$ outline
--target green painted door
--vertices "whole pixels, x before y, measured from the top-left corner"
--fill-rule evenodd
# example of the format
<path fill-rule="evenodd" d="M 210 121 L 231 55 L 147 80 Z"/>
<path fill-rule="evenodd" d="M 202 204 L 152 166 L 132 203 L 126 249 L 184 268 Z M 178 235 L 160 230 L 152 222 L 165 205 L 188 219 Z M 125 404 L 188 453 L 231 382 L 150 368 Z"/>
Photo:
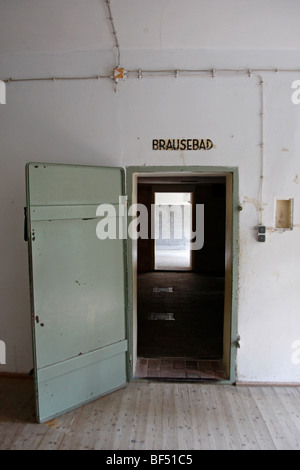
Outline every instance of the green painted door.
<path fill-rule="evenodd" d="M 27 226 L 31 296 L 31 307 L 37 415 L 37 421 L 43 422 L 87 402 L 124 386 L 127 382 L 126 285 L 125 239 L 99 239 L 96 229 L 101 220 L 97 211 L 99 204 L 108 204 L 116 210 L 109 212 L 110 226 L 121 223 L 119 215 L 119 197 L 124 194 L 124 171 L 120 168 L 99 167 L 41 163 L 29 163 L 26 167 L 27 207 Z"/>

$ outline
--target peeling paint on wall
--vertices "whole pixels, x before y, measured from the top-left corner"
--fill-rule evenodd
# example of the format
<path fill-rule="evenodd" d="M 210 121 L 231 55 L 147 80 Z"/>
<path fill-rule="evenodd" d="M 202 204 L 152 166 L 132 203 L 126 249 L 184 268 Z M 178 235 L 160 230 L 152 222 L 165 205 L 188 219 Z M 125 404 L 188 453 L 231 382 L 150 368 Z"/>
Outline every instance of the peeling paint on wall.
<path fill-rule="evenodd" d="M 254 198 L 250 198 L 246 196 L 244 196 L 243 202 L 243 206 L 245 204 L 250 204 L 252 205 L 257 209 L 255 210 L 260 211 L 260 201 L 258 199 Z M 266 206 L 267 205 L 266 203 L 262 203 L 262 207 Z"/>

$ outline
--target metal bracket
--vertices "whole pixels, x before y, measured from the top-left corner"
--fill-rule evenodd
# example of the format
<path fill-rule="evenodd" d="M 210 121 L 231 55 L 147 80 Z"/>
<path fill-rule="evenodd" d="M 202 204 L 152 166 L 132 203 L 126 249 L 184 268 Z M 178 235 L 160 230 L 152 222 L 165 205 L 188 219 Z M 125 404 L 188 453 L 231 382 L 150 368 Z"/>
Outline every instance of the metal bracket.
<path fill-rule="evenodd" d="M 129 353 L 129 359 L 128 363 L 129 361 L 129 366 L 132 367 L 133 365 L 133 361 L 132 354 Z"/>

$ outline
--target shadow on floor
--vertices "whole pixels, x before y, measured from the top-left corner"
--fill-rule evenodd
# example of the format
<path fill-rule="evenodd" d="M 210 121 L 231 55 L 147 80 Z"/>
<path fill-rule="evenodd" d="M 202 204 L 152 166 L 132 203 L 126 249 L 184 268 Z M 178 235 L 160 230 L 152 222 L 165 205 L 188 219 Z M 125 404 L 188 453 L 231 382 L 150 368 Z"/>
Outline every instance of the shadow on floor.
<path fill-rule="evenodd" d="M 35 401 L 34 394 L 34 380 L 30 378 L 21 379 L 17 377 L 15 378 L 6 377 L 3 379 L 0 378 L 1 384 L 0 415 L 0 422 L 27 423 L 36 423 Z"/>

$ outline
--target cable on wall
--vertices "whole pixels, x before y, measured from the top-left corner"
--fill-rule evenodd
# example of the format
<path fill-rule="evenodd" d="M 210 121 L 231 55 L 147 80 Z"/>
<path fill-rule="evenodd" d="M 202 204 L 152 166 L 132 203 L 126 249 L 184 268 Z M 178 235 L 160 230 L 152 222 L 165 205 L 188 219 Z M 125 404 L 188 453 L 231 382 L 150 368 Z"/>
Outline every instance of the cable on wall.
<path fill-rule="evenodd" d="M 105 79 L 109 79 L 112 77 L 109 75 L 93 75 L 91 76 L 77 76 L 67 77 L 69 76 L 63 77 L 64 76 L 58 77 L 37 77 L 33 78 L 31 77 L 17 78 L 13 78 L 11 77 L 6 79 L 0 80 L 7 84 L 11 83 L 20 82 L 41 81 L 54 81 L 52 82 L 58 81 L 65 80 L 63 81 L 84 80 L 96 80 Z"/>
<path fill-rule="evenodd" d="M 265 141 L 264 130 L 264 119 L 265 121 L 264 113 L 265 109 L 264 98 L 264 82 L 263 78 L 259 75 L 260 95 L 261 108 L 260 119 L 261 127 L 260 131 L 261 135 L 261 141 L 260 145 L 261 149 L 260 182 L 259 208 L 260 214 L 260 225 L 263 226 L 263 198 L 264 178 L 264 171 L 265 149 L 265 144 L 264 139 Z"/>
<path fill-rule="evenodd" d="M 118 58 L 118 67 L 121 67 L 121 58 L 120 47 L 117 34 L 117 31 L 116 31 L 113 17 L 111 8 L 111 4 L 110 0 L 104 0 L 107 5 L 109 17 L 109 19 L 111 23 L 112 29 L 112 33 L 114 37 L 115 42 L 115 46 L 117 50 Z"/>
<path fill-rule="evenodd" d="M 175 69 L 163 70 L 165 69 L 144 70 L 140 68 L 135 70 L 124 70 L 124 78 L 136 78 L 140 79 L 144 78 L 167 77 L 179 78 L 182 77 L 209 77 L 214 78 L 218 76 L 246 76 L 251 77 L 252 73 L 261 73 L 265 72 L 272 73 L 300 73 L 300 69 L 275 69 L 271 68 L 253 69 L 187 69 L 189 70 L 181 69 Z M 83 80 L 116 79 L 112 74 L 107 75 L 97 74 L 99 75 L 85 76 L 65 76 L 37 77 L 3 78 L 0 80 L 6 83 L 36 81 L 56 81 L 63 80 L 67 81 L 78 80 Z"/>
<path fill-rule="evenodd" d="M 116 93 L 118 92 L 118 88 L 117 87 L 119 80 L 123 79 L 123 80 L 127 78 L 126 71 L 121 66 L 121 57 L 120 46 L 116 30 L 112 13 L 110 0 L 103 0 L 106 2 L 108 10 L 109 19 L 111 23 L 112 31 L 114 38 L 115 42 L 115 46 L 117 50 L 118 56 L 118 65 L 114 68 L 113 73 L 111 77 L 114 81 L 114 88 Z"/>
<path fill-rule="evenodd" d="M 264 183 L 265 145 L 264 127 L 265 123 L 265 106 L 264 85 L 265 83 L 261 74 L 264 73 L 300 73 L 300 69 L 259 68 L 253 69 L 200 69 L 196 70 L 190 69 L 177 69 L 171 70 L 167 69 L 153 70 L 145 70 L 139 69 L 127 71 L 119 67 L 114 69 L 113 74 L 107 75 L 80 76 L 76 77 L 57 77 L 11 78 L 1 80 L 6 83 L 38 81 L 57 81 L 62 80 L 66 81 L 79 80 L 88 80 L 113 79 L 115 84 L 115 91 L 117 91 L 117 84 L 119 80 L 128 78 L 141 80 L 146 78 L 165 77 L 172 77 L 176 79 L 183 77 L 210 77 L 213 79 L 217 76 L 245 76 L 251 78 L 254 74 L 259 78 L 260 92 L 260 174 L 259 197 L 258 211 L 260 212 L 260 225 L 263 225 L 263 195 Z M 118 59 L 120 59 L 120 51 L 118 43 L 116 39 L 118 50 Z M 105 0 L 109 8 L 110 10 L 110 0 Z"/>

